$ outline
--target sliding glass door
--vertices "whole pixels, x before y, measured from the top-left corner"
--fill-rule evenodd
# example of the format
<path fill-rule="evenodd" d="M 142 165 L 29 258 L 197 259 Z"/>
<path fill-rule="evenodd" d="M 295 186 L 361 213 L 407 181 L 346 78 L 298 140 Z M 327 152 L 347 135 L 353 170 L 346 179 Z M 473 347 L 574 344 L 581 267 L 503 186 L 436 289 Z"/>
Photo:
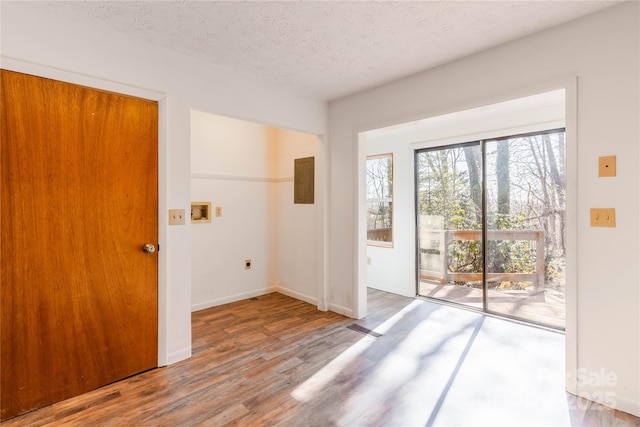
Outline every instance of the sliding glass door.
<path fill-rule="evenodd" d="M 565 321 L 565 230 L 566 226 L 565 203 L 565 143 L 563 130 L 545 132 L 485 141 L 486 161 L 486 222 L 487 234 L 486 265 L 489 272 L 487 279 L 487 310 L 502 315 L 563 329 Z"/>
<path fill-rule="evenodd" d="M 418 295 L 473 307 L 500 315 L 560 329 L 564 329 L 565 313 L 565 152 L 564 129 L 415 151 L 418 276 Z"/>
<path fill-rule="evenodd" d="M 449 301 L 478 308 L 483 308 L 483 260 L 482 227 L 483 222 L 481 172 L 481 146 L 479 141 L 467 144 L 417 151 L 415 155 L 418 257 L 418 295 Z"/>

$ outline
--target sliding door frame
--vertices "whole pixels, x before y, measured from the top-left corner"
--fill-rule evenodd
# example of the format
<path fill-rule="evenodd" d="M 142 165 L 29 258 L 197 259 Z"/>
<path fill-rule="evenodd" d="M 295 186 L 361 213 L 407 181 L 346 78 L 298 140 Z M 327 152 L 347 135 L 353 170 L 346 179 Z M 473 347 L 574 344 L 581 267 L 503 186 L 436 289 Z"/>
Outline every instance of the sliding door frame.
<path fill-rule="evenodd" d="M 561 127 L 515 134 L 492 138 L 485 138 L 475 141 L 447 144 L 424 148 L 418 148 L 413 150 L 414 162 L 414 197 L 415 219 L 415 267 L 416 295 L 419 297 L 457 307 L 480 312 L 536 326 L 564 332 L 567 324 L 567 304 L 566 295 L 569 290 L 565 286 L 565 326 L 561 329 L 548 325 L 503 313 L 491 310 L 488 303 L 487 240 L 488 233 L 487 224 L 487 157 L 486 146 L 487 142 L 501 141 L 540 135 L 559 133 L 565 133 L 565 151 L 568 151 L 568 144 L 566 136 L 566 126 Z M 420 295 L 420 241 L 419 218 L 419 192 L 418 155 L 422 153 L 461 148 L 479 145 L 481 154 L 481 204 L 482 216 L 481 220 L 482 278 L 482 308 L 466 305 L 458 302 Z M 565 175 L 568 175 L 568 157 L 565 164 Z M 565 195 L 567 190 L 567 185 L 565 181 Z M 567 281 L 565 276 L 565 284 Z"/>

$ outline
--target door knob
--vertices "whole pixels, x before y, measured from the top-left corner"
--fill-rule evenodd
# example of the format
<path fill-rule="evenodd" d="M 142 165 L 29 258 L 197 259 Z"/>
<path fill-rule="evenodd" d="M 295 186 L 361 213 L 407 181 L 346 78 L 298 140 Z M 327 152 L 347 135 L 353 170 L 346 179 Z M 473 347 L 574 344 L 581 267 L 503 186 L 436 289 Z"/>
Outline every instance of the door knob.
<path fill-rule="evenodd" d="M 145 253 L 149 254 L 154 253 L 156 249 L 154 245 L 149 243 L 146 244 L 142 246 L 142 251 Z"/>

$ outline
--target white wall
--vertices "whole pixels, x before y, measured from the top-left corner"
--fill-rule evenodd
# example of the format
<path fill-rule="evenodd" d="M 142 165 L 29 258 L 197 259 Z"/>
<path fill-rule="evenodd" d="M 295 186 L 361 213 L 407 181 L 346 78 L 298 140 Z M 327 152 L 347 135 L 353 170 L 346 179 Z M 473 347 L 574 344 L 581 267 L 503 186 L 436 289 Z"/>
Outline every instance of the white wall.
<path fill-rule="evenodd" d="M 278 272 L 277 287 L 280 292 L 322 307 L 324 303 L 317 298 L 323 293 L 320 289 L 322 285 L 318 280 L 318 276 L 322 274 L 323 265 L 319 250 L 318 242 L 322 237 L 323 212 L 317 204 L 321 186 L 318 172 L 323 165 L 318 157 L 319 142 L 316 136 L 278 128 L 276 136 L 277 140 L 277 172 L 278 180 L 277 187 L 278 203 L 277 207 L 278 257 Z M 294 159 L 315 156 L 315 204 L 294 204 Z"/>
<path fill-rule="evenodd" d="M 140 93 L 140 88 L 159 95 L 161 116 L 159 165 L 160 185 L 159 199 L 160 209 L 159 333 L 159 364 L 172 363 L 191 356 L 191 295 L 190 240 L 192 228 L 190 224 L 183 226 L 167 226 L 167 208 L 190 208 L 190 128 L 191 108 L 321 135 L 326 134 L 326 106 L 324 102 L 299 97 L 283 90 L 239 78 L 229 71 L 156 47 L 122 37 L 99 25 L 88 25 L 33 9 L 28 2 L 2 2 L 0 38 L 1 66 L 7 69 L 128 93 Z"/>
<path fill-rule="evenodd" d="M 388 138 L 384 136 L 376 139 L 374 135 L 369 133 L 360 137 L 366 139 L 366 155 L 393 154 L 393 214 L 392 223 L 393 231 L 392 236 L 393 246 L 385 246 L 367 245 L 366 251 L 367 259 L 366 281 L 368 287 L 413 298 L 416 294 L 415 265 L 415 215 L 413 211 L 413 161 L 412 154 L 409 149 L 409 141 L 392 136 Z"/>
<path fill-rule="evenodd" d="M 222 217 L 212 217 L 211 223 L 194 223 L 191 241 L 192 311 L 271 292 L 278 291 L 317 305 L 317 272 L 320 267 L 317 256 L 318 204 L 302 205 L 293 203 L 293 167 L 295 158 L 317 156 L 318 136 L 275 128 L 241 120 L 193 111 L 191 126 L 191 197 L 193 201 L 211 202 L 215 213 L 215 207 L 222 207 Z M 247 270 L 243 262 L 251 258 L 252 268 Z"/>
<path fill-rule="evenodd" d="M 266 293 L 272 288 L 276 276 L 275 213 L 270 204 L 274 197 L 275 160 L 276 148 L 272 130 L 267 126 L 245 121 L 193 111 L 191 125 L 191 201 L 211 201 L 213 210 L 219 206 L 222 210 L 222 217 L 213 216 L 210 223 L 196 223 L 192 225 L 191 248 L 192 294 L 192 311 Z M 252 269 L 245 270 L 245 259 L 252 259 Z"/>
<path fill-rule="evenodd" d="M 563 90 L 559 90 L 459 112 L 365 132 L 360 135 L 366 142 L 366 156 L 387 153 L 393 153 L 394 190 L 393 207 L 394 216 L 393 247 L 366 245 L 367 261 L 366 282 L 369 287 L 406 296 L 416 296 L 416 263 L 414 150 L 423 148 L 475 141 L 483 139 L 565 127 L 565 96 Z"/>
<path fill-rule="evenodd" d="M 350 308 L 356 317 L 364 314 L 366 251 L 364 227 L 358 222 L 358 211 L 363 203 L 357 194 L 362 185 L 364 154 L 360 158 L 358 132 L 489 104 L 557 88 L 570 87 L 571 78 L 577 77 L 577 95 L 568 93 L 569 104 L 577 102 L 577 121 L 567 116 L 567 137 L 575 140 L 575 164 L 569 164 L 578 178 L 570 192 L 576 192 L 575 207 L 568 214 L 575 227 L 568 236 L 575 240 L 577 277 L 572 278 L 577 285 L 575 300 L 577 324 L 567 331 L 568 353 L 568 388 L 575 392 L 583 392 L 595 399 L 598 391 L 614 393 L 617 407 L 640 416 L 640 234 L 639 225 L 640 177 L 638 171 L 640 131 L 639 79 L 640 65 L 639 3 L 628 2 L 601 12 L 416 75 L 331 103 L 329 116 L 331 148 L 330 207 L 330 291 L 332 307 Z M 592 228 L 588 225 L 590 207 L 615 207 L 617 229 Z M 616 155 L 618 160 L 618 177 L 597 179 L 597 156 Z M 603 386 L 581 380 L 577 373 L 598 373 L 602 370 L 618 376 L 613 386 Z"/>

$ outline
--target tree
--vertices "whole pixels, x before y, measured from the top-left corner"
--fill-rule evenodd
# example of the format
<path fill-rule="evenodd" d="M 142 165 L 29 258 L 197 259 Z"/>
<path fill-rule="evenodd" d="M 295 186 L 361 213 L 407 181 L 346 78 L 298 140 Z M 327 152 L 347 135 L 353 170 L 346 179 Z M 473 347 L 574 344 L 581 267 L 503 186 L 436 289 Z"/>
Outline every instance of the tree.
<path fill-rule="evenodd" d="M 367 220 L 368 240 L 392 241 L 392 222 L 393 218 L 392 211 L 393 172 L 392 174 L 393 163 L 391 155 L 369 157 L 366 162 L 366 191 L 368 215 Z"/>
<path fill-rule="evenodd" d="M 481 226 L 481 214 L 480 153 L 479 146 L 426 151 L 419 153 L 417 158 L 418 176 L 418 211 L 422 218 L 428 217 L 440 225 L 436 227 L 432 224 L 429 228 L 469 230 L 478 230 Z M 450 271 L 461 272 L 480 272 L 482 263 L 481 244 L 477 241 L 451 241 L 447 249 L 447 254 L 439 254 L 447 257 Z M 427 244 L 421 241 L 421 250 L 431 253 L 440 253 L 434 248 L 426 248 Z M 473 196 L 469 190 L 473 188 Z M 471 161 L 472 167 L 468 166 Z"/>
<path fill-rule="evenodd" d="M 478 146 L 468 146 L 463 148 L 469 176 L 469 190 L 474 205 L 475 217 L 476 224 L 482 224 L 482 192 L 480 171 L 481 157 L 481 153 Z"/>
<path fill-rule="evenodd" d="M 565 230 L 566 186 L 564 131 L 558 131 L 486 141 L 486 165 L 482 166 L 482 158 L 478 146 L 471 145 L 418 152 L 416 164 L 418 169 L 418 213 L 432 219 L 439 218 L 440 228 L 447 230 L 477 230 L 481 228 L 482 218 L 482 167 L 486 168 L 487 223 L 489 230 L 545 230 L 545 272 L 548 284 L 561 289 L 564 285 Z M 487 267 L 490 272 L 533 272 L 535 268 L 535 246 L 531 242 L 518 240 L 502 241 L 489 240 L 487 244 Z M 450 271 L 459 272 L 482 272 L 481 241 L 458 241 L 450 243 L 447 249 L 447 258 Z M 506 286 L 526 287 L 526 284 L 512 283 Z M 439 253 L 436 248 L 428 248 L 429 253 Z"/>
<path fill-rule="evenodd" d="M 507 216 L 511 213 L 510 190 L 509 155 L 509 140 L 504 140 L 502 141 L 497 141 L 496 169 L 497 177 L 497 210 L 499 215 Z M 497 228 L 501 228 L 499 224 L 497 224 Z"/>

